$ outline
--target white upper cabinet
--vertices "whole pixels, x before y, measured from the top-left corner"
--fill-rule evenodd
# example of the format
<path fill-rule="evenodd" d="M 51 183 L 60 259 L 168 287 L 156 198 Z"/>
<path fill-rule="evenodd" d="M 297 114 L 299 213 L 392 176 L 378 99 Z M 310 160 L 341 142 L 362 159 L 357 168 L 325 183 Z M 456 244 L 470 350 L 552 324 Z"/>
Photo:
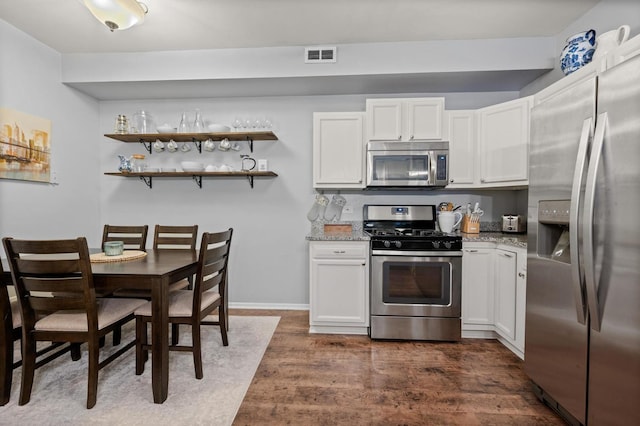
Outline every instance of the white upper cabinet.
<path fill-rule="evenodd" d="M 433 140 L 442 140 L 443 126 L 444 98 L 433 98 L 389 99 L 366 99 L 367 127 L 367 141 L 401 141 L 405 142 Z"/>
<path fill-rule="evenodd" d="M 480 185 L 501 186 L 528 185 L 529 124 L 532 96 L 495 105 L 478 110 L 478 126 L 480 157 Z"/>
<path fill-rule="evenodd" d="M 454 188 L 458 186 L 467 187 L 474 185 L 476 182 L 476 168 L 477 157 L 476 148 L 477 144 L 476 121 L 476 114 L 475 110 L 455 110 L 455 111 L 445 111 L 447 136 L 449 141 L 449 188 Z"/>
<path fill-rule="evenodd" d="M 325 112 L 313 114 L 313 188 L 365 188 L 364 117 L 364 112 Z"/>

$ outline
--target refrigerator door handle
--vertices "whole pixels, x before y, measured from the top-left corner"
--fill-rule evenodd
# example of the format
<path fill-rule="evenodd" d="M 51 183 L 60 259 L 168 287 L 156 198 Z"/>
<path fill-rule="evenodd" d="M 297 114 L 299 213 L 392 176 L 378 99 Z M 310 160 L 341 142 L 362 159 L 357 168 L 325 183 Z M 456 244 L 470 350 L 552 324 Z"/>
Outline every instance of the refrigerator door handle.
<path fill-rule="evenodd" d="M 569 228 L 570 238 L 570 254 L 571 270 L 577 319 L 580 324 L 586 324 L 586 313 L 587 305 L 585 301 L 584 278 L 584 274 L 580 264 L 579 241 L 580 241 L 579 228 L 579 217 L 581 197 L 581 193 L 585 168 L 586 168 L 589 142 L 592 137 L 593 117 L 588 117 L 583 123 L 582 131 L 578 147 L 577 159 L 575 167 L 571 195 Z"/>
<path fill-rule="evenodd" d="M 597 172 L 599 168 L 601 159 L 606 131 L 608 127 L 608 117 L 606 112 L 598 114 L 593 144 L 591 150 L 591 156 L 587 176 L 585 192 L 584 217 L 583 223 L 584 253 L 584 266 L 585 286 L 591 321 L 591 328 L 596 331 L 600 331 L 601 322 L 595 272 L 593 223 Z"/>

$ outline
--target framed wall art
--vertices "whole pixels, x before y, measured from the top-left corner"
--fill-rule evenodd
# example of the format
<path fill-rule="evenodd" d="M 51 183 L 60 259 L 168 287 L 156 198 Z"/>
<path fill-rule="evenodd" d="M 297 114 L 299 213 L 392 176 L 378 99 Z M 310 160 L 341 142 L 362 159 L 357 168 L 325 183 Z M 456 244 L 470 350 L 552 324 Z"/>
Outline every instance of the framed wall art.
<path fill-rule="evenodd" d="M 0 179 L 22 180 L 40 182 L 50 182 L 51 138 L 51 120 L 43 118 L 6 108 L 0 108 Z"/>

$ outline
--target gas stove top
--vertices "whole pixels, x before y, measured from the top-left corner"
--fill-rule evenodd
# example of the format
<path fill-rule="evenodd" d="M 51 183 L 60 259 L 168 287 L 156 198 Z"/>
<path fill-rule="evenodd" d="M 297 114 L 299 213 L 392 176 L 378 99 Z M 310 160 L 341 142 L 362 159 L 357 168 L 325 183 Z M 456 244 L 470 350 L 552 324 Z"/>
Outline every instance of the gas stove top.
<path fill-rule="evenodd" d="M 442 251 L 462 251 L 462 238 L 458 235 L 444 233 L 436 230 L 435 205 L 408 206 L 386 205 L 365 205 L 363 215 L 364 219 L 363 224 L 364 231 L 371 237 L 371 244 L 372 250 Z"/>

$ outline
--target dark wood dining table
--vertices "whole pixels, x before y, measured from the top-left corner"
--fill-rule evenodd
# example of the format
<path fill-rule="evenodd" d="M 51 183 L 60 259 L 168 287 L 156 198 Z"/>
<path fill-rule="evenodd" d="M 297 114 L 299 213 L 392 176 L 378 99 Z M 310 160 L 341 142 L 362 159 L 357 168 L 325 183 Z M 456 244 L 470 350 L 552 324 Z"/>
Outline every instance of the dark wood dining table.
<path fill-rule="evenodd" d="M 195 274 L 197 269 L 198 252 L 189 250 L 177 250 L 163 249 L 161 250 L 147 250 L 147 256 L 139 259 L 116 262 L 92 263 L 92 269 L 94 284 L 97 291 L 108 292 L 121 288 L 132 289 L 143 289 L 151 291 L 152 313 L 152 385 L 154 403 L 163 403 L 168 395 L 168 386 L 169 370 L 168 366 L 169 348 L 168 293 L 170 284 Z M 9 305 L 6 291 L 0 291 L 0 317 L 7 321 L 11 321 L 11 313 L 3 312 Z M 5 259 L 2 260 L 4 273 L 0 275 L 0 286 L 5 287 L 12 284 L 8 264 Z M 13 344 L 10 333 L 1 333 L 0 348 L 4 351 L 13 351 Z"/>

